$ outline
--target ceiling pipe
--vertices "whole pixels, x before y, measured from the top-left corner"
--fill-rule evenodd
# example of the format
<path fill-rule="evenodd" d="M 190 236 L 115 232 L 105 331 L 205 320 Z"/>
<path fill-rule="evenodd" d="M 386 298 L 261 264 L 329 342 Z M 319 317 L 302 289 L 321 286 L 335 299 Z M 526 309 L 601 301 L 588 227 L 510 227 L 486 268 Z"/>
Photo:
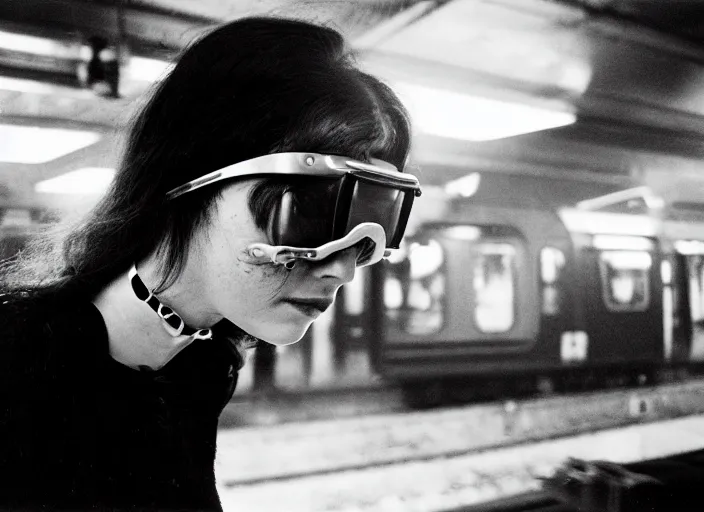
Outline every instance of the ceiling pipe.
<path fill-rule="evenodd" d="M 107 4 L 84 0 L 4 0 L 0 1 L 0 28 L 22 33 L 30 33 L 56 39 L 75 41 L 77 32 L 87 37 L 98 36 L 111 40 L 123 37 L 131 48 L 142 48 L 156 54 L 173 56 L 198 35 L 219 23 L 218 20 L 141 5 L 136 5 L 130 2 L 115 2 Z"/>
<path fill-rule="evenodd" d="M 704 52 L 701 45 L 684 35 L 676 35 L 669 31 L 665 27 L 647 19 L 623 11 L 618 8 L 619 2 L 611 0 L 549 0 L 550 2 L 563 5 L 582 10 L 587 16 L 583 21 L 577 22 L 588 29 L 594 30 L 612 39 L 624 39 L 666 52 L 678 57 L 698 63 L 704 63 Z M 516 0 L 498 0 L 502 2 L 516 2 Z"/>

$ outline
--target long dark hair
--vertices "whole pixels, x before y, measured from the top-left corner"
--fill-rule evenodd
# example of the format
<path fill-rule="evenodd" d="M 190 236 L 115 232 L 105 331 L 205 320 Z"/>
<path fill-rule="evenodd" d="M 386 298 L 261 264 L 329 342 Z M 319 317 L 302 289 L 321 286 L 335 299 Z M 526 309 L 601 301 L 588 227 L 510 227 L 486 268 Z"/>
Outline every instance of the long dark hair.
<path fill-rule="evenodd" d="M 334 30 L 299 21 L 257 17 L 237 20 L 217 28 L 187 48 L 170 74 L 156 87 L 150 100 L 136 119 L 128 139 L 124 156 L 111 188 L 90 214 L 67 234 L 53 252 L 40 244 L 29 262 L 18 261 L 13 268 L 6 269 L 7 275 L 22 279 L 6 279 L 6 288 L 14 286 L 42 293 L 61 291 L 91 298 L 125 270 L 157 249 L 163 263 L 161 289 L 170 285 L 182 270 L 194 230 L 208 221 L 221 187 L 206 187 L 176 201 L 165 201 L 166 191 L 222 167 L 265 154 L 288 151 L 307 151 L 340 154 L 363 160 L 376 157 L 403 168 L 410 148 L 410 128 L 407 113 L 393 92 L 379 80 L 359 70 L 341 35 Z M 249 203 L 258 225 L 264 226 L 270 209 L 266 203 L 286 186 L 279 181 L 266 179 L 253 192 Z"/>

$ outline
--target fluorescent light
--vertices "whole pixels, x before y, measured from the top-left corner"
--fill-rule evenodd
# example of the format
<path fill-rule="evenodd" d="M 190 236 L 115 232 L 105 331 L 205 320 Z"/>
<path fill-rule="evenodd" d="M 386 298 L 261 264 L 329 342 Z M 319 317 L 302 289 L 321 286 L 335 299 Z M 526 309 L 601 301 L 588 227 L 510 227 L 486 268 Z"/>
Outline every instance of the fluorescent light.
<path fill-rule="evenodd" d="M 660 231 L 659 222 L 654 218 L 641 215 L 635 215 L 577 210 L 577 209 L 560 209 L 558 213 L 568 231 L 591 234 L 629 235 L 646 237 L 658 235 Z"/>
<path fill-rule="evenodd" d="M 50 39 L 43 38 L 8 32 L 0 31 L 0 47 L 7 50 L 50 56 L 54 56 L 56 52 L 57 43 Z"/>
<path fill-rule="evenodd" d="M 153 82 L 162 79 L 174 67 L 173 63 L 160 60 L 134 56 L 129 59 L 126 72 L 130 79 L 137 81 L 142 81 Z"/>
<path fill-rule="evenodd" d="M 644 251 L 653 250 L 653 242 L 647 238 L 637 236 L 615 235 L 595 235 L 593 238 L 593 246 L 598 249 L 603 250 L 623 250 Z"/>
<path fill-rule="evenodd" d="M 474 172 L 457 179 L 447 182 L 444 187 L 445 192 L 450 195 L 468 198 L 474 195 L 477 191 L 479 187 L 481 179 L 481 174 Z"/>
<path fill-rule="evenodd" d="M 35 191 L 43 193 L 91 195 L 104 193 L 106 191 L 114 177 L 115 171 L 109 168 L 83 168 L 46 180 L 39 182 L 35 185 Z"/>
<path fill-rule="evenodd" d="M 0 124 L 0 161 L 6 162 L 34 164 L 47 162 L 97 142 L 101 137 L 99 133 L 86 131 L 4 124 Z"/>
<path fill-rule="evenodd" d="M 449 238 L 460 240 L 465 240 L 474 241 L 480 238 L 482 233 L 480 228 L 473 226 L 463 225 L 465 226 L 454 226 L 448 227 L 444 229 L 444 234 Z"/>
<path fill-rule="evenodd" d="M 414 124 L 420 131 L 431 135 L 471 141 L 487 141 L 569 125 L 575 122 L 576 117 L 573 113 L 550 110 L 522 104 L 472 96 L 450 91 L 403 83 L 397 83 L 393 87 L 409 110 Z"/>
<path fill-rule="evenodd" d="M 69 40 L 64 41 L 11 32 L 0 31 L 0 48 L 7 50 L 45 56 L 68 59 L 74 59 L 78 58 L 82 45 L 76 40 L 71 41 Z"/>

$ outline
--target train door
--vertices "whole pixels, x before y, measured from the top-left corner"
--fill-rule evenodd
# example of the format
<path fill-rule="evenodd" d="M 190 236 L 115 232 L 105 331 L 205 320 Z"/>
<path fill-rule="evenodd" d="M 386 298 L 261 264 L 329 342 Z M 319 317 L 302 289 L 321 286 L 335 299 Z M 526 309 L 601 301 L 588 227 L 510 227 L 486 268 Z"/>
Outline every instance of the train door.
<path fill-rule="evenodd" d="M 527 242 L 515 228 L 498 225 L 431 225 L 409 239 L 405 257 L 385 263 L 376 287 L 381 288 L 383 299 L 383 346 L 380 354 L 382 371 L 388 375 L 403 377 L 465 375 L 498 371 L 508 367 L 525 367 L 526 361 L 520 356 L 532 348 L 538 333 L 538 287 L 532 275 Z"/>
<path fill-rule="evenodd" d="M 669 270 L 669 275 L 664 271 L 663 284 L 664 289 L 663 300 L 664 342 L 666 346 L 666 360 L 676 363 L 689 361 L 691 350 L 691 339 L 692 333 L 687 262 L 687 257 L 675 251 L 668 254 Z M 667 341 L 668 335 L 671 341 L 670 358 L 667 357 Z M 668 292 L 671 298 L 669 308 L 665 299 Z"/>
<path fill-rule="evenodd" d="M 689 352 L 686 359 L 693 361 L 704 361 L 704 243 L 697 241 L 677 241 L 675 247 L 680 264 L 678 267 L 683 275 L 680 281 L 680 297 L 678 313 L 682 318 L 684 337 L 689 340 Z"/>
<path fill-rule="evenodd" d="M 578 296 L 581 301 L 584 327 L 589 336 L 588 361 L 601 366 L 627 362 L 642 363 L 663 360 L 662 332 L 662 282 L 660 278 L 660 259 L 654 242 L 651 238 L 637 236 L 593 235 L 591 246 L 583 247 L 580 255 Z"/>

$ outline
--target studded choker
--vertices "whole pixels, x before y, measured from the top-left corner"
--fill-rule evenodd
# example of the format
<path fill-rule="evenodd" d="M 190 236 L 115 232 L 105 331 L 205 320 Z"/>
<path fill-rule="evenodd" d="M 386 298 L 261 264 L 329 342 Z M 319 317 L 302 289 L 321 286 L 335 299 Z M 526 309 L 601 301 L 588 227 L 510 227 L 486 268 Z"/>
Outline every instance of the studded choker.
<path fill-rule="evenodd" d="M 190 336 L 196 339 L 212 339 L 213 334 L 211 329 L 207 328 L 198 330 L 186 325 L 182 318 L 171 308 L 161 303 L 157 297 L 150 291 L 138 275 L 135 265 L 132 266 L 128 274 L 133 291 L 138 299 L 144 302 L 160 317 L 162 325 L 167 332 L 173 337 L 184 336 Z"/>

